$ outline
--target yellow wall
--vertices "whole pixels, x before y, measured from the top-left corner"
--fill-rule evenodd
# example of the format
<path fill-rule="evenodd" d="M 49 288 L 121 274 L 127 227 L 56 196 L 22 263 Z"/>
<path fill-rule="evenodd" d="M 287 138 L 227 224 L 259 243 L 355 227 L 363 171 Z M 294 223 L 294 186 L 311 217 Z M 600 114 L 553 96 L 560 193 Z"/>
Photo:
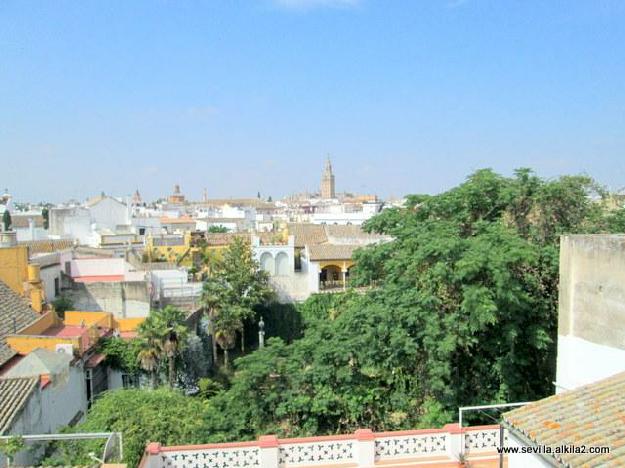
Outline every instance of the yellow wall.
<path fill-rule="evenodd" d="M 115 319 L 115 327 L 121 332 L 127 332 L 136 331 L 140 324 L 144 322 L 146 318 L 143 317 L 139 318 L 133 318 Z"/>
<path fill-rule="evenodd" d="M 35 336 L 13 335 L 9 335 L 6 339 L 8 345 L 14 350 L 20 354 L 25 355 L 38 348 L 43 348 L 52 351 L 56 351 L 56 344 L 71 344 L 76 352 L 80 351 L 82 348 L 80 338 L 61 338 L 53 336 Z"/>
<path fill-rule="evenodd" d="M 78 311 L 66 311 L 64 315 L 64 325 L 79 326 L 83 324 L 88 327 L 94 325 L 100 327 L 112 329 L 113 328 L 113 315 L 109 312 Z"/>
<path fill-rule="evenodd" d="M 322 269 L 329 266 L 335 266 L 344 271 L 352 267 L 355 263 L 354 261 L 350 260 L 330 260 L 328 261 L 322 261 L 318 262 L 319 264 L 319 268 Z"/>
<path fill-rule="evenodd" d="M 27 266 L 28 268 L 28 249 L 25 245 L 12 247 L 0 248 L 0 279 L 19 295 L 24 295 L 24 284 L 28 279 Z"/>
<path fill-rule="evenodd" d="M 188 233 L 184 235 L 184 245 L 168 246 L 154 246 L 152 236 L 148 237 L 146 245 L 146 252 L 150 261 L 152 261 L 156 258 L 163 258 L 169 262 L 176 262 L 176 260 L 187 252 L 190 246 L 190 234 Z M 182 264 L 186 263 L 187 259 L 186 257 Z"/>
<path fill-rule="evenodd" d="M 75 353 L 81 354 L 85 351 L 84 347 L 91 347 L 97 340 L 97 326 L 112 329 L 117 328 L 121 332 L 128 332 L 135 331 L 146 318 L 129 318 L 116 320 L 110 312 L 66 311 L 64 320 L 59 319 L 54 312 L 48 312 L 31 325 L 19 331 L 19 334 L 9 335 L 6 339 L 9 346 L 18 353 L 24 355 L 38 348 L 44 348 L 56 352 L 56 344 L 72 344 Z M 75 337 L 41 336 L 45 331 L 52 327 L 61 325 L 78 326 L 84 325 L 90 332 L 89 338 Z"/>

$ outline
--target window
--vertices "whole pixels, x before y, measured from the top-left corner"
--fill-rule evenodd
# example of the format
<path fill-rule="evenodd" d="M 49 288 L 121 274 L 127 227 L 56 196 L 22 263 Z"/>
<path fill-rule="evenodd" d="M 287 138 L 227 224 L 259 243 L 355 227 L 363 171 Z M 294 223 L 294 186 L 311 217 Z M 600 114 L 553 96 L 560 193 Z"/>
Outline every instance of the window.
<path fill-rule="evenodd" d="M 54 278 L 54 293 L 55 297 L 59 295 L 60 293 L 60 282 L 58 277 Z"/>
<path fill-rule="evenodd" d="M 128 388 L 138 388 L 139 386 L 139 380 L 138 376 L 139 375 L 123 373 L 125 374 L 122 374 L 122 384 L 123 388 L 127 389 Z"/>

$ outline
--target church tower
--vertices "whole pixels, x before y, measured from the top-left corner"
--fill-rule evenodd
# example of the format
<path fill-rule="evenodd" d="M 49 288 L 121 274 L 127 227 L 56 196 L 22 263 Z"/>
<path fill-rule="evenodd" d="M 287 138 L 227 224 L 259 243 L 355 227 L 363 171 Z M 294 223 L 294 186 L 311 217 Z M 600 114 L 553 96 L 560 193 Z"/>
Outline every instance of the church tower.
<path fill-rule="evenodd" d="M 327 158 L 324 170 L 322 174 L 321 185 L 321 191 L 320 189 L 322 199 L 331 199 L 335 198 L 335 178 L 332 171 L 332 166 L 329 157 Z"/>

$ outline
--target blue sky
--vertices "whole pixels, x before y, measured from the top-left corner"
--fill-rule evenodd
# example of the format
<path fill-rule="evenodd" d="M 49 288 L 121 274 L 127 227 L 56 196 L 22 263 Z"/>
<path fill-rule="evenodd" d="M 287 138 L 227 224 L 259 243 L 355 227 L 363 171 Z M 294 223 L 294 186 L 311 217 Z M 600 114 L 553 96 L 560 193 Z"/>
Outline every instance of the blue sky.
<path fill-rule="evenodd" d="M 338 189 L 392 195 L 439 192 L 460 182 L 473 170 L 488 166 L 508 175 L 515 167 L 531 167 L 544 176 L 585 172 L 614 188 L 625 186 L 625 2 L 618 0 L 556 1 L 409 0 L 101 0 L 77 1 L 1 0 L 0 5 L 0 181 L 20 200 L 83 198 L 94 193 L 130 194 L 137 186 L 148 199 L 168 193 L 176 182 L 190 198 L 199 198 L 204 188 L 214 197 L 254 195 L 258 192 L 275 197 L 317 187 L 325 155 L 332 155 Z"/>

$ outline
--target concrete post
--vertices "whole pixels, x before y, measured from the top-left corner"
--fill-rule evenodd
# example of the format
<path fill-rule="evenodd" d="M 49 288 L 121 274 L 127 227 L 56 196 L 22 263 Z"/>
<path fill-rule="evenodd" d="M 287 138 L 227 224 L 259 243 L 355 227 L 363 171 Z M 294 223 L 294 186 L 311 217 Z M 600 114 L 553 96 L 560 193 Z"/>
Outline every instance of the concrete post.
<path fill-rule="evenodd" d="M 161 468 L 160 460 L 161 444 L 157 442 L 152 442 L 147 445 L 142 462 L 140 465 L 141 468 Z M 148 461 L 144 464 L 143 462 L 144 460 Z"/>
<path fill-rule="evenodd" d="M 366 468 L 373 467 L 375 463 L 375 436 L 371 429 L 359 429 L 355 431 L 355 436 L 357 441 L 355 449 L 355 457 L 358 468 Z"/>
<path fill-rule="evenodd" d="M 279 464 L 279 445 L 277 437 L 274 435 L 266 435 L 264 436 L 260 436 L 258 440 L 258 445 L 260 448 L 260 468 L 278 468 Z"/>
<path fill-rule="evenodd" d="M 464 452 L 464 439 L 462 431 L 460 426 L 456 423 L 452 424 L 448 424 L 443 427 L 449 434 L 448 442 L 447 447 L 447 454 L 451 459 L 455 460 L 459 460 Z"/>

